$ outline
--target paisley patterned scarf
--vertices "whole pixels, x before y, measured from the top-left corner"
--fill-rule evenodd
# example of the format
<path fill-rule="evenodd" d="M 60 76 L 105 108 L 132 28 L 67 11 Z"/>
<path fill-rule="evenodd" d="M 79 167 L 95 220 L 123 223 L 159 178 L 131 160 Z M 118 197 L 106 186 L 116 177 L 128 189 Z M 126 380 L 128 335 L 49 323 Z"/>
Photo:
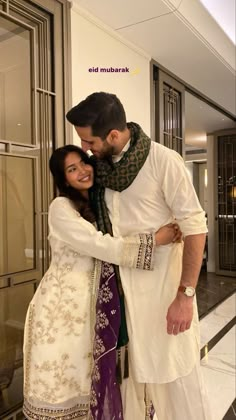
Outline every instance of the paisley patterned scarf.
<path fill-rule="evenodd" d="M 124 153 L 124 155 L 121 160 L 115 163 L 105 160 L 96 160 L 96 183 L 100 186 L 121 192 L 122 191 L 130 186 L 136 177 L 145 162 L 150 150 L 151 142 L 150 138 L 146 135 L 138 124 L 131 122 L 126 124 L 131 134 L 130 148 Z"/>

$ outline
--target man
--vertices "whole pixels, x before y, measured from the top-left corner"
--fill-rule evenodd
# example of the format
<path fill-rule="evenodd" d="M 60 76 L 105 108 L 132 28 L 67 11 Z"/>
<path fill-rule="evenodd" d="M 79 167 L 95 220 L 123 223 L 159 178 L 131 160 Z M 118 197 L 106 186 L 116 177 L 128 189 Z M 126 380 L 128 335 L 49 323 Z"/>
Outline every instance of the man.
<path fill-rule="evenodd" d="M 83 150 L 92 152 L 97 160 L 97 180 L 100 186 L 105 187 L 105 200 L 112 226 L 114 236 L 133 234 L 139 232 L 155 231 L 160 227 L 176 219 L 184 235 L 184 244 L 171 244 L 165 247 L 159 247 L 155 252 L 155 271 L 141 272 L 137 270 L 120 267 L 120 277 L 125 296 L 126 314 L 129 339 L 129 354 L 130 370 L 128 379 L 123 380 L 121 390 L 125 420 L 141 420 L 145 418 L 147 398 L 151 398 L 159 420 L 210 420 L 200 372 L 199 357 L 199 328 L 195 292 L 202 260 L 205 241 L 206 225 L 205 216 L 185 169 L 183 160 L 176 152 L 150 140 L 136 123 L 127 123 L 124 109 L 118 98 L 112 94 L 101 92 L 90 95 L 67 113 L 67 118 L 74 126 L 81 140 Z M 147 262 L 149 258 L 147 246 Z"/>

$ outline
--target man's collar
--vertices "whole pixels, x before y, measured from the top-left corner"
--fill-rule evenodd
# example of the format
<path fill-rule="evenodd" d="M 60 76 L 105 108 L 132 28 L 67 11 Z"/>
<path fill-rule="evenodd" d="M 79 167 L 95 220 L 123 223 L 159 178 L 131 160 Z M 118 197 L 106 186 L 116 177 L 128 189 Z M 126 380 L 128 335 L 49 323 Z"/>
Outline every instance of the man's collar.
<path fill-rule="evenodd" d="M 126 151 L 129 149 L 131 140 L 130 138 L 129 140 L 125 145 L 124 147 L 118 155 L 112 155 L 112 159 L 114 163 L 115 163 L 121 160 Z"/>

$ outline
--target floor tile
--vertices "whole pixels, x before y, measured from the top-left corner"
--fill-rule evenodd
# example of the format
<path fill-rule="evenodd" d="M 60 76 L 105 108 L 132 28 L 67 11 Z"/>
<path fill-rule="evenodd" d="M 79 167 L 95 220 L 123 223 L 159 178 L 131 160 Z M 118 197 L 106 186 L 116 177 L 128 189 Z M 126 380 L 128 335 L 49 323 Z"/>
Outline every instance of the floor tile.
<path fill-rule="evenodd" d="M 212 413 L 213 420 L 222 420 L 232 403 L 235 397 L 235 341 L 236 327 L 233 327 L 201 361 L 202 372 L 204 377 L 206 388 L 208 392 L 210 405 Z"/>
<path fill-rule="evenodd" d="M 235 293 L 219 305 L 203 318 L 202 318 L 200 322 L 201 342 L 201 348 L 208 342 L 233 318 L 236 314 L 236 293 Z"/>

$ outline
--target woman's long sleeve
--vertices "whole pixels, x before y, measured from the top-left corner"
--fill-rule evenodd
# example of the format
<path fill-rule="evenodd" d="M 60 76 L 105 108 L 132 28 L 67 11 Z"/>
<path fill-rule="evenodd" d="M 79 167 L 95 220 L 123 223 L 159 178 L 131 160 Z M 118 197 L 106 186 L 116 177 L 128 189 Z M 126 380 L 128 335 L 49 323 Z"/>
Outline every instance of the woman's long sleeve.
<path fill-rule="evenodd" d="M 154 261 L 155 234 L 141 234 L 133 236 L 115 238 L 109 235 L 96 230 L 94 226 L 83 218 L 72 206 L 69 200 L 64 197 L 57 197 L 51 204 L 49 210 L 49 223 L 50 235 L 66 243 L 82 255 L 90 256 L 107 262 L 132 268 L 147 270 L 152 270 Z"/>

